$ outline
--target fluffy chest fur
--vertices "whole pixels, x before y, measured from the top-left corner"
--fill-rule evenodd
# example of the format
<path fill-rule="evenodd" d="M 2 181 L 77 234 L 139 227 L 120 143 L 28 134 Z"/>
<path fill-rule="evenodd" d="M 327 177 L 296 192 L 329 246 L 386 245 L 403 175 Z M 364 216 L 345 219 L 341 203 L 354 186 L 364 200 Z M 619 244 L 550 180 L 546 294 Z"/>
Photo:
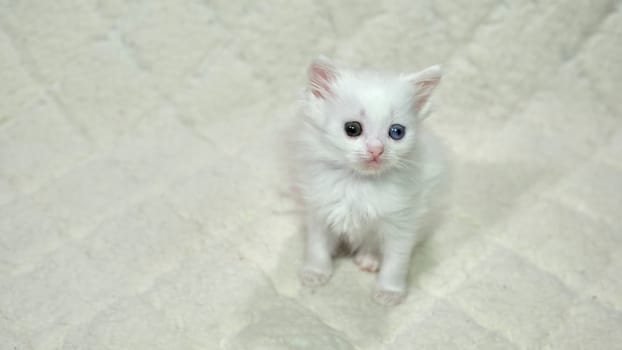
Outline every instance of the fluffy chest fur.
<path fill-rule="evenodd" d="M 402 217 L 404 212 L 411 212 L 414 198 L 416 194 L 414 180 L 409 187 L 408 182 L 396 175 L 390 175 L 379 177 L 361 177 L 344 170 L 330 170 L 324 169 L 321 176 L 316 176 L 308 179 L 304 190 L 307 204 L 325 224 L 327 229 L 333 234 L 346 237 L 349 241 L 356 242 L 362 240 L 366 235 L 374 234 L 380 222 L 395 220 Z"/>

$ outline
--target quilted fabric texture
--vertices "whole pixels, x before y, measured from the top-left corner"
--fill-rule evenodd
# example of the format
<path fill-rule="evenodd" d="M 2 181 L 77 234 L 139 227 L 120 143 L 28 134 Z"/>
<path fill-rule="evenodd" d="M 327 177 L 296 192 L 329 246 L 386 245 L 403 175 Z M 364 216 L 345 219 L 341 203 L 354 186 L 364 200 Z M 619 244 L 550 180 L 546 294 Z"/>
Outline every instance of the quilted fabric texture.
<path fill-rule="evenodd" d="M 622 8 L 616 0 L 570 1 L 255 1 L 68 1 L 0 0 L 0 349 L 615 349 L 622 345 L 622 46 Z M 411 72 L 439 62 L 446 72 L 427 123 L 442 137 L 453 158 L 453 200 L 446 219 L 433 238 L 415 252 L 410 280 L 410 296 L 399 308 L 378 307 L 371 298 L 374 276 L 358 271 L 350 260 L 337 260 L 336 273 L 327 286 L 316 290 L 301 288 L 296 275 L 302 259 L 304 230 L 299 219 L 300 208 L 290 194 L 286 164 L 282 160 L 283 125 L 293 120 L 307 62 L 322 53 L 354 66 Z"/>

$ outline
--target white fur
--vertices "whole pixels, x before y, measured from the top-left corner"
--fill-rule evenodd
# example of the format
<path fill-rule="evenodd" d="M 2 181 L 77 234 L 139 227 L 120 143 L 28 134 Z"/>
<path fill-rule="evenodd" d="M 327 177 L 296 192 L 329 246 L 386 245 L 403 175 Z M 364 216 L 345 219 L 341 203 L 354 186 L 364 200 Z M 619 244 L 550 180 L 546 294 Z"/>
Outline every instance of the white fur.
<path fill-rule="evenodd" d="M 440 79 L 440 69 L 435 66 L 413 75 L 394 75 L 337 69 L 325 57 L 312 62 L 309 70 L 310 84 L 305 94 L 302 110 L 302 123 L 295 132 L 299 139 L 297 151 L 299 184 L 306 207 L 307 231 L 307 243 L 306 260 L 300 274 L 304 285 L 317 286 L 327 282 L 332 272 L 332 261 L 339 244 L 345 243 L 355 256 L 355 262 L 365 271 L 379 271 L 374 297 L 381 304 L 397 304 L 404 299 L 407 288 L 407 278 L 412 250 L 421 237 L 420 230 L 435 197 L 435 192 L 445 173 L 444 158 L 434 138 L 422 128 L 419 115 L 430 94 Z M 368 167 L 367 143 L 382 142 L 384 149 L 379 167 Z M 348 137 L 343 129 L 347 121 L 359 121 L 363 126 L 363 134 L 357 137 Z M 406 133 L 403 139 L 397 141 L 388 137 L 389 126 L 396 123 L 406 126 Z"/>

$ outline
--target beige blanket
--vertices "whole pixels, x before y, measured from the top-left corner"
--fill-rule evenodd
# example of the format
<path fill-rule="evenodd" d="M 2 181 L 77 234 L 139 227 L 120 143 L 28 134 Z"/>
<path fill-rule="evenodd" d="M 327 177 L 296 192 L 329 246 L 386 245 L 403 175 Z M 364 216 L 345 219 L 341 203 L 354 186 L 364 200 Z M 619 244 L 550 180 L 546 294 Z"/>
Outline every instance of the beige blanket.
<path fill-rule="evenodd" d="M 179 1 L 86 1 L 0 0 L 0 349 L 615 349 L 622 343 L 622 9 L 616 0 L 572 1 Z M 314 291 L 301 288 L 296 275 L 302 259 L 303 233 L 281 156 L 282 125 L 293 120 L 298 90 L 303 86 L 305 66 L 319 53 L 354 66 L 412 72 L 435 63 L 443 64 L 445 75 L 427 122 L 443 139 L 453 155 L 453 204 L 442 227 L 414 256 L 408 300 L 397 308 L 382 308 L 371 301 L 374 276 L 358 271 L 350 260 L 339 260 L 330 284 Z"/>

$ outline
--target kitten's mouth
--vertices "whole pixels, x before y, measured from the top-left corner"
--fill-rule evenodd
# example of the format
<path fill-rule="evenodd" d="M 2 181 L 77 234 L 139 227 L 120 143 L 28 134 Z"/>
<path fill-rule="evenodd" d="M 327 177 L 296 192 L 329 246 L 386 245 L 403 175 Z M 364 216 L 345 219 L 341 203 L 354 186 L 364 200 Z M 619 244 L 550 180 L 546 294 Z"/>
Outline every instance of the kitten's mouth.
<path fill-rule="evenodd" d="M 378 158 L 371 158 L 367 159 L 363 159 L 357 168 L 358 172 L 364 175 L 377 175 L 383 173 L 387 168 L 386 161 Z"/>
<path fill-rule="evenodd" d="M 385 171 L 386 169 L 387 163 L 384 159 L 377 157 L 370 157 L 366 158 L 360 159 L 360 162 L 355 166 L 356 170 L 362 174 L 367 175 L 376 175 Z"/>
<path fill-rule="evenodd" d="M 377 168 L 381 166 L 382 162 L 380 158 L 370 158 L 372 159 L 367 159 L 366 162 L 367 167 L 372 168 Z"/>

